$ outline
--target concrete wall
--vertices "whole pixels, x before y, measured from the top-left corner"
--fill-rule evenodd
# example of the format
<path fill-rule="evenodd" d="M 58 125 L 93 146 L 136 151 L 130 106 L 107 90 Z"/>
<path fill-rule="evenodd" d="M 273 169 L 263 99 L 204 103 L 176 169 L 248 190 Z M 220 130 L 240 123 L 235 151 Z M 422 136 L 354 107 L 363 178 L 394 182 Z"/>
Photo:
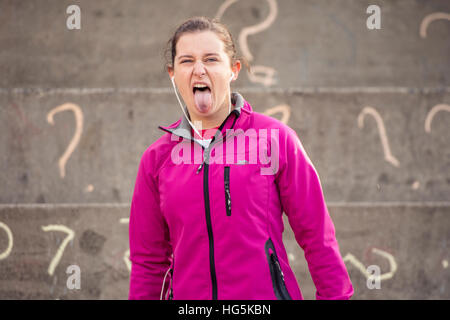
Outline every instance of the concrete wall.
<path fill-rule="evenodd" d="M 271 114 L 295 129 L 317 169 L 336 229 L 341 252 L 356 290 L 354 299 L 450 299 L 449 239 L 450 235 L 450 114 L 450 1 L 350 1 L 241 0 L 237 1 L 61 1 L 57 0 L 25 1 L 0 0 L 0 299 L 127 299 L 129 268 L 125 254 L 128 248 L 127 217 L 140 156 L 149 145 L 163 134 L 156 126 L 175 122 L 182 115 L 164 69 L 163 49 L 174 28 L 186 18 L 197 15 L 218 16 L 229 26 L 241 54 L 249 59 L 254 70 L 263 65 L 269 74 L 257 73 L 257 80 L 243 70 L 232 88 L 242 94 L 257 112 Z M 285 244 L 305 299 L 314 299 L 315 290 L 302 251 L 296 242 L 286 220 Z M 381 7 L 381 30 L 370 30 L 366 27 L 367 7 L 375 3 Z M 76 3 L 81 9 L 81 30 L 68 30 L 66 7 Z M 368 289 L 365 269 L 370 265 L 379 265 L 382 274 L 381 289 Z M 73 264 L 81 266 L 81 290 L 68 290 L 66 268 Z M 249 27 L 258 24 L 265 26 L 259 32 L 240 38 Z M 72 141 L 76 141 L 64 164 L 58 163 Z M 55 255 L 63 244 L 64 250 L 56 262 Z M 51 260 L 58 263 L 49 271 Z M 54 112 L 53 125 L 48 120 Z M 69 109 L 57 112 L 62 105 Z"/>

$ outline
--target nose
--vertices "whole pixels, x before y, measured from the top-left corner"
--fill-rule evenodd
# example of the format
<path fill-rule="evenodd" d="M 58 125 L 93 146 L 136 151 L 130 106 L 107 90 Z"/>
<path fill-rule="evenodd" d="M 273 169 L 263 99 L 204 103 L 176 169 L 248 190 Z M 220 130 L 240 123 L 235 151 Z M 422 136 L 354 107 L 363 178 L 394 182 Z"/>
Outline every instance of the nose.
<path fill-rule="evenodd" d="M 195 76 L 202 77 L 205 73 L 206 75 L 206 69 L 201 61 L 197 61 L 194 65 L 193 73 Z"/>

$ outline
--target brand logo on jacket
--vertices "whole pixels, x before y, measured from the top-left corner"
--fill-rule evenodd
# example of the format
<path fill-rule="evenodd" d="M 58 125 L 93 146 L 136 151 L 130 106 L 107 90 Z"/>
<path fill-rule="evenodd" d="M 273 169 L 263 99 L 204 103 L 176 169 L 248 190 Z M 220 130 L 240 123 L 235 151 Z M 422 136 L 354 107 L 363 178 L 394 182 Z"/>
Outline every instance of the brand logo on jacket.
<path fill-rule="evenodd" d="M 192 140 L 186 139 L 180 140 L 179 136 L 190 136 L 189 132 L 183 129 L 177 129 L 171 136 L 171 140 L 179 142 L 171 149 L 171 159 L 173 163 L 177 165 L 182 164 L 233 164 L 240 165 L 255 164 L 259 166 L 261 175 L 272 175 L 277 173 L 279 166 L 279 129 L 249 129 L 245 131 L 241 129 L 227 129 L 224 135 L 219 131 L 217 131 L 213 140 L 209 146 L 205 148 L 199 143 L 192 143 Z"/>

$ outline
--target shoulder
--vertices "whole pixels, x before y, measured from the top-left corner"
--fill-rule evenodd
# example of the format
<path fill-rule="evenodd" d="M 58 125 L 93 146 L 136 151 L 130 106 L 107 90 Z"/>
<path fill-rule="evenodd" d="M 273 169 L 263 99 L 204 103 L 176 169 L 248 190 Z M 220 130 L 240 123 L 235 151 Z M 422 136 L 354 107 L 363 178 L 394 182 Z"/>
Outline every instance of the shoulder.
<path fill-rule="evenodd" d="M 141 157 L 141 161 L 146 168 L 156 173 L 164 164 L 170 158 L 170 154 L 174 144 L 177 142 L 172 140 L 172 135 L 166 131 L 165 133 L 150 145 L 143 153 Z"/>
<path fill-rule="evenodd" d="M 252 114 L 253 120 L 252 127 L 256 129 L 263 129 L 276 130 L 278 133 L 280 138 L 287 139 L 298 139 L 298 136 L 295 130 L 286 124 L 279 120 L 273 117 L 257 112 L 253 111 Z"/>
<path fill-rule="evenodd" d="M 299 136 L 295 130 L 286 124 L 279 120 L 270 116 L 257 112 L 253 112 L 253 127 L 257 130 L 267 128 L 267 137 L 271 136 L 268 141 L 272 148 L 274 146 L 280 151 L 280 161 L 286 160 L 293 157 L 300 157 L 310 163 L 310 160 L 308 155 Z"/>

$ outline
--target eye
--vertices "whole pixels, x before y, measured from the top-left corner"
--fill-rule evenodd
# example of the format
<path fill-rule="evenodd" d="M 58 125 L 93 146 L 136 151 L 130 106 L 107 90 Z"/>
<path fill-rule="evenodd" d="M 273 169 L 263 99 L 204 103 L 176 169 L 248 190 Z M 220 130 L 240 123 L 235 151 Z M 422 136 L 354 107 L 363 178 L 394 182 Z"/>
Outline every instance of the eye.
<path fill-rule="evenodd" d="M 208 62 L 213 61 L 219 61 L 215 58 L 207 58 L 207 60 Z"/>
<path fill-rule="evenodd" d="M 179 63 L 183 64 L 182 63 L 190 62 L 193 60 L 184 60 Z"/>

